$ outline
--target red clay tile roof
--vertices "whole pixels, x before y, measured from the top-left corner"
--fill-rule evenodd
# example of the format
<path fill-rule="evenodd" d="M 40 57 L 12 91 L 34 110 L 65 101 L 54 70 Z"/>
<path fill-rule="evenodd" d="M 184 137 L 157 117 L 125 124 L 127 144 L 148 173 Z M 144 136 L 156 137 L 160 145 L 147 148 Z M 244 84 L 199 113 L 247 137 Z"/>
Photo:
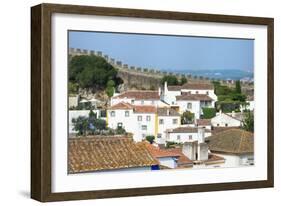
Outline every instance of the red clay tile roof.
<path fill-rule="evenodd" d="M 198 126 L 207 126 L 211 125 L 211 119 L 197 119 L 196 122 Z"/>
<path fill-rule="evenodd" d="M 176 96 L 176 100 L 178 101 L 183 100 L 198 101 L 212 101 L 213 99 L 207 95 L 205 94 L 183 94 L 185 95 Z"/>
<path fill-rule="evenodd" d="M 182 89 L 198 90 L 213 90 L 214 88 L 215 87 L 211 84 L 197 83 L 187 83 L 183 85 L 182 84 Z"/>
<path fill-rule="evenodd" d="M 177 163 L 178 163 L 178 166 L 187 165 L 193 165 L 193 161 L 192 161 L 182 153 L 182 149 L 180 148 L 173 148 L 169 149 L 165 149 L 168 151 L 179 155 Z"/>
<path fill-rule="evenodd" d="M 155 106 L 145 105 L 134 105 L 134 109 L 135 113 L 156 113 L 157 109 Z"/>
<path fill-rule="evenodd" d="M 211 136 L 206 138 L 209 146 L 209 149 L 213 152 L 218 152 L 236 154 L 240 154 L 253 153 L 254 151 L 254 140 L 253 133 L 244 130 L 238 129 L 231 129 L 223 132 L 217 133 Z"/>
<path fill-rule="evenodd" d="M 224 158 L 217 155 L 215 155 L 211 153 L 209 153 L 208 156 L 208 160 L 205 161 L 205 163 L 206 165 L 218 163 L 224 163 L 225 161 L 225 159 Z"/>
<path fill-rule="evenodd" d="M 181 156 L 177 153 L 171 152 L 167 150 L 163 149 L 161 149 L 158 147 L 154 146 L 151 144 L 147 142 L 142 142 L 146 147 L 150 153 L 154 158 L 169 157 L 177 157 Z"/>
<path fill-rule="evenodd" d="M 180 91 L 182 89 L 199 90 L 213 90 L 214 88 L 215 87 L 211 84 L 197 83 L 187 83 L 181 86 L 168 86 L 168 90 L 171 91 Z"/>
<path fill-rule="evenodd" d="M 131 138 L 125 137 L 119 137 L 115 136 L 107 137 L 94 136 L 92 137 L 78 137 L 69 139 L 69 161 L 68 167 L 69 173 L 92 172 L 90 171 L 110 170 L 127 168 L 142 167 L 148 167 L 154 165 L 158 165 L 158 161 L 149 153 L 145 146 L 140 144 L 136 144 Z"/>
<path fill-rule="evenodd" d="M 113 97 L 114 99 L 125 98 L 130 98 L 138 100 L 159 100 L 160 98 L 158 91 L 153 91 L 143 90 L 145 91 L 139 90 L 135 90 L 137 91 L 127 91 L 119 95 Z"/>
<path fill-rule="evenodd" d="M 232 129 L 239 129 L 239 127 L 213 127 L 212 132 L 212 134 L 215 134 L 225 131 Z"/>
<path fill-rule="evenodd" d="M 128 103 L 124 102 L 119 102 L 121 103 L 118 103 L 110 107 L 109 109 L 113 110 L 124 109 L 133 109 L 134 107 L 134 106 Z"/>
<path fill-rule="evenodd" d="M 183 86 L 168 86 L 168 91 L 180 91 L 182 87 Z"/>
<path fill-rule="evenodd" d="M 180 127 L 173 129 L 167 132 L 172 133 L 196 133 L 198 132 L 198 128 L 196 127 Z M 205 132 L 211 132 L 211 130 L 207 129 L 205 129 Z"/>

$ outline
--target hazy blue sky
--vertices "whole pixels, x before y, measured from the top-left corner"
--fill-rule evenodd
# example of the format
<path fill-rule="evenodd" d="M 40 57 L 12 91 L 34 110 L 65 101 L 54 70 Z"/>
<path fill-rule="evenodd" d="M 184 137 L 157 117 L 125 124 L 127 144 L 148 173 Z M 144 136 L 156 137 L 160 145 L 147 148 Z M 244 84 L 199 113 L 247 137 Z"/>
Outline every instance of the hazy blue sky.
<path fill-rule="evenodd" d="M 130 65 L 167 70 L 181 71 L 188 70 L 206 70 L 221 69 L 228 70 L 232 69 L 253 71 L 253 62 L 254 40 L 216 38 L 167 36 L 117 33 L 91 32 L 81 32 L 71 31 L 69 34 L 69 47 L 101 51 L 111 57 L 121 61 Z"/>

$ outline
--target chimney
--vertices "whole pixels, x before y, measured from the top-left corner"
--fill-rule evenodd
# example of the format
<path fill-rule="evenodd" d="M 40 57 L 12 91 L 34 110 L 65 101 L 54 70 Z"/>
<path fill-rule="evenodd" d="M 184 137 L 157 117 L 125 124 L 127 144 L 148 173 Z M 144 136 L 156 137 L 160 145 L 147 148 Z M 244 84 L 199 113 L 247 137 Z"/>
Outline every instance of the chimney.
<path fill-rule="evenodd" d="M 222 113 L 222 109 L 219 110 L 219 115 L 223 114 Z"/>
<path fill-rule="evenodd" d="M 159 87 L 158 90 L 158 94 L 160 97 L 161 93 L 161 87 Z"/>
<path fill-rule="evenodd" d="M 198 127 L 198 144 L 206 142 L 205 141 L 205 128 L 203 127 Z"/>
<path fill-rule="evenodd" d="M 230 116 L 235 117 L 235 113 L 236 112 L 232 111 L 232 115 Z"/>
<path fill-rule="evenodd" d="M 193 161 L 196 160 L 197 146 L 197 142 L 185 142 L 183 145 L 182 149 L 182 153 L 191 160 Z"/>
<path fill-rule="evenodd" d="M 168 90 L 167 85 L 167 81 L 165 81 L 164 85 L 164 89 L 165 95 Z"/>

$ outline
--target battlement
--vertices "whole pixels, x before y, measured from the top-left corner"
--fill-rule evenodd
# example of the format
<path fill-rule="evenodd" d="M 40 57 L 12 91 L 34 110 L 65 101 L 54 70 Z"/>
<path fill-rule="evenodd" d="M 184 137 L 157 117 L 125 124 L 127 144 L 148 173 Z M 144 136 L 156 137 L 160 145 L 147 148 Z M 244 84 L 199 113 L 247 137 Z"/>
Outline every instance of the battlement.
<path fill-rule="evenodd" d="M 234 85 L 235 81 L 233 80 L 224 80 L 199 76 L 188 74 L 173 72 L 169 72 L 160 70 L 156 68 L 152 68 L 142 67 L 134 65 L 130 65 L 114 58 L 109 56 L 110 55 L 105 54 L 101 51 L 88 50 L 79 48 L 69 48 L 69 55 L 71 56 L 88 55 L 95 55 L 101 57 L 103 57 L 108 63 L 122 71 L 127 72 L 129 72 L 137 75 L 138 74 L 156 78 L 161 78 L 166 75 L 174 75 L 179 78 L 184 77 L 185 77 L 189 80 L 193 80 L 199 82 L 209 83 L 212 81 L 218 81 L 222 83 L 223 84 Z M 243 84 L 246 82 L 240 82 Z"/>

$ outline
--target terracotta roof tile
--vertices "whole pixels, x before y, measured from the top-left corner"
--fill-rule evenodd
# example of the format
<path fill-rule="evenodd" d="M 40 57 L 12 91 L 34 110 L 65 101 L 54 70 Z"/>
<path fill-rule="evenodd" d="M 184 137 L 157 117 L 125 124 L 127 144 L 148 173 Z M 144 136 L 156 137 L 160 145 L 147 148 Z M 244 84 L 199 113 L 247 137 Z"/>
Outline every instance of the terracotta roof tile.
<path fill-rule="evenodd" d="M 211 119 L 197 119 L 196 122 L 197 125 L 200 126 L 210 126 L 211 124 Z"/>
<path fill-rule="evenodd" d="M 218 152 L 227 153 L 238 154 L 253 153 L 254 151 L 254 140 L 253 133 L 249 132 L 239 129 L 231 129 L 216 134 L 206 138 L 209 146 L 209 149 L 213 152 Z"/>
<path fill-rule="evenodd" d="M 109 109 L 113 110 L 124 109 L 133 109 L 134 108 L 133 105 L 130 104 L 125 102 L 121 102 L 119 103 L 118 103 L 110 107 Z"/>
<path fill-rule="evenodd" d="M 198 131 L 198 127 L 180 127 L 173 129 L 167 132 L 172 133 L 197 133 Z M 205 132 L 211 132 L 211 130 L 205 129 Z"/>
<path fill-rule="evenodd" d="M 213 99 L 207 95 L 205 94 L 190 94 L 186 93 L 186 94 L 178 96 L 176 96 L 176 100 L 178 101 L 183 100 L 198 101 L 212 101 Z"/>
<path fill-rule="evenodd" d="M 134 108 L 135 113 L 156 113 L 157 109 L 155 106 L 145 105 L 135 105 Z"/>
<path fill-rule="evenodd" d="M 168 90 L 171 91 L 180 91 L 181 89 L 200 90 L 214 90 L 214 86 L 212 84 L 196 83 L 187 83 L 181 86 L 168 86 Z"/>
<path fill-rule="evenodd" d="M 178 162 L 177 160 L 178 166 L 188 165 L 192 166 L 193 165 L 193 161 L 192 161 L 182 153 L 182 149 L 180 148 L 173 148 L 169 149 L 166 149 L 166 150 L 179 155 Z"/>
<path fill-rule="evenodd" d="M 109 137 L 78 137 L 69 139 L 69 166 L 68 164 L 69 173 L 75 173 L 96 171 L 105 170 L 109 170 L 126 168 L 143 167 L 157 165 L 158 161 L 152 157 L 144 145 L 136 144 L 132 139 L 127 137 L 122 137 L 113 136 Z"/>
<path fill-rule="evenodd" d="M 150 153 L 154 158 L 169 157 L 177 157 L 181 156 L 177 153 L 171 152 L 167 150 L 163 149 L 158 148 L 160 147 L 154 146 L 151 144 L 147 142 L 143 142 L 143 143 L 146 147 Z"/>
<path fill-rule="evenodd" d="M 137 90 L 135 91 L 127 91 L 123 93 L 113 97 L 114 99 L 125 98 L 130 98 L 138 100 L 159 100 L 160 98 L 158 91 L 150 91 L 146 90 L 142 91 L 143 90 Z"/>

